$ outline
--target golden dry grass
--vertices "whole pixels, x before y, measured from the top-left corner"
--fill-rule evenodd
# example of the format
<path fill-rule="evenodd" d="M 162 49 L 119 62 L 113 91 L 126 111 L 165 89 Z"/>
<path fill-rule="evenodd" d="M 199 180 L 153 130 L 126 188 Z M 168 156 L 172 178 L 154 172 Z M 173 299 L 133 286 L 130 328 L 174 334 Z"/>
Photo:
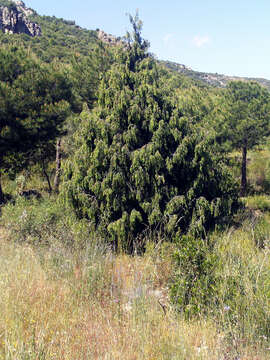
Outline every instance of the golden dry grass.
<path fill-rule="evenodd" d="M 63 360 L 86 359 L 134 360 L 181 359 L 200 359 L 219 360 L 223 359 L 260 360 L 269 358 L 267 351 L 238 345 L 237 349 L 225 340 L 225 336 L 212 320 L 187 321 L 174 313 L 167 300 L 166 278 L 171 270 L 169 260 L 155 259 L 147 254 L 143 257 L 115 256 L 109 253 L 100 257 L 97 253 L 94 261 L 89 261 L 89 254 L 73 254 L 58 246 L 53 249 L 35 250 L 29 246 L 15 245 L 7 241 L 5 233 L 0 244 L 0 359 L 59 359 Z M 166 306 L 165 314 L 159 302 Z"/>

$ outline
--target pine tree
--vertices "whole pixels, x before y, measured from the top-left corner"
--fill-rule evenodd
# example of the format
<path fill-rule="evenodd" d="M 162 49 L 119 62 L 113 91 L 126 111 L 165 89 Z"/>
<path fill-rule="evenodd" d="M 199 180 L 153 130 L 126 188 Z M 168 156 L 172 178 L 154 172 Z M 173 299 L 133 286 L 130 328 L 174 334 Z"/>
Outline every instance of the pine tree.
<path fill-rule="evenodd" d="M 268 91 L 255 82 L 232 81 L 227 85 L 227 99 L 229 107 L 229 111 L 226 123 L 223 124 L 224 134 L 224 138 L 231 143 L 232 148 L 238 149 L 242 150 L 241 178 L 241 194 L 243 197 L 246 193 L 247 187 L 247 151 L 253 148 L 257 145 L 263 143 L 266 138 L 270 133 L 270 126 L 269 122 L 270 118 L 270 95 Z"/>
<path fill-rule="evenodd" d="M 34 162 L 39 161 L 38 152 L 44 156 L 50 154 L 51 143 L 56 137 L 62 133 L 62 125 L 70 111 L 70 103 L 72 103 L 72 96 L 71 85 L 64 74 L 49 65 L 43 65 L 24 51 L 17 48 L 9 48 L 0 50 L 0 172 L 6 171 L 15 173 L 30 162 Z M 0 201 L 3 201 L 3 196 L 0 185 Z"/>

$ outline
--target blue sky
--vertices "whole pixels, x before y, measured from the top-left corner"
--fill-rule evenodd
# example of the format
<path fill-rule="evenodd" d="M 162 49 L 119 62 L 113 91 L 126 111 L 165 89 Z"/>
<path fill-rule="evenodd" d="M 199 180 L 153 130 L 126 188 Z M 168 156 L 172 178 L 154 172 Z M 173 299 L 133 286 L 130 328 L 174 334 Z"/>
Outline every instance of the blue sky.
<path fill-rule="evenodd" d="M 129 22 L 126 13 L 134 14 L 137 8 L 144 24 L 143 35 L 151 44 L 151 50 L 159 59 L 175 61 L 189 66 L 194 70 L 232 75 L 255 77 L 264 77 L 270 79 L 270 0 L 162 0 L 116 0 L 112 1 L 106 0 L 67 0 L 63 1 L 55 0 L 25 0 L 26 5 L 33 8 L 41 15 L 53 15 L 71 20 L 75 20 L 78 25 L 88 29 L 100 28 L 106 32 L 118 36 L 124 35 L 129 28 Z"/>

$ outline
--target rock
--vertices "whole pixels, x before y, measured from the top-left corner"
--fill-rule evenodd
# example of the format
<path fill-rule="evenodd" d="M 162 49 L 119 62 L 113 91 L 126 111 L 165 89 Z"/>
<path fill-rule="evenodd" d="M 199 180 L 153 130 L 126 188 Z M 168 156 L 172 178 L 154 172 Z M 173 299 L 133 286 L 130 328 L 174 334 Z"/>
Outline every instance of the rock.
<path fill-rule="evenodd" d="M 104 31 L 97 29 L 98 37 L 98 39 L 110 45 L 123 45 L 123 40 L 122 42 L 121 38 L 113 36 L 113 35 L 105 33 Z"/>
<path fill-rule="evenodd" d="M 18 0 L 14 2 L 11 6 L 0 6 L 0 31 L 10 34 L 15 34 L 24 33 L 31 36 L 41 36 L 41 29 L 39 25 L 31 21 L 28 17 L 34 13 L 33 10 L 26 7 L 23 1 Z"/>

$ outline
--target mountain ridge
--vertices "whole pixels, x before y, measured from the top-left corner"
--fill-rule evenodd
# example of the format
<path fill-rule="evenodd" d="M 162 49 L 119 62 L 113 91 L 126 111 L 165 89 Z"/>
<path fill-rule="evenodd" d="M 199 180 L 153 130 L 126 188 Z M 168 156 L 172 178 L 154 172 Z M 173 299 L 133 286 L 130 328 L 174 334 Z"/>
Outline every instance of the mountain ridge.
<path fill-rule="evenodd" d="M 54 16 L 41 16 L 34 10 L 27 7 L 23 1 L 19 0 L 14 1 L 8 0 L 0 0 L 0 44 L 14 43 L 29 47 L 30 43 L 28 39 L 24 37 L 24 33 L 32 37 L 31 46 L 32 50 L 45 62 L 49 62 L 56 58 L 68 62 L 71 55 L 78 54 L 87 55 L 98 41 L 102 42 L 107 45 L 113 46 L 123 43 L 123 37 L 119 37 L 109 34 L 99 29 L 94 30 L 84 29 L 76 24 L 75 21 L 61 19 Z M 158 62 L 174 72 L 185 76 L 201 83 L 216 87 L 225 87 L 229 81 L 239 80 L 246 81 L 255 81 L 267 88 L 270 92 L 270 80 L 264 78 L 233 76 L 215 73 L 196 71 L 185 65 L 171 61 L 157 60 Z M 13 34 L 15 38 L 5 38 L 6 34 Z M 44 49 L 48 49 L 46 55 Z"/>
<path fill-rule="evenodd" d="M 263 78 L 249 77 L 233 76 L 215 73 L 204 72 L 196 71 L 185 65 L 174 62 L 167 60 L 168 61 L 160 60 L 159 62 L 168 68 L 173 71 L 187 76 L 195 80 L 199 80 L 209 85 L 217 87 L 225 87 L 229 81 L 235 81 L 239 80 L 244 81 L 255 81 L 270 90 L 270 80 Z"/>

